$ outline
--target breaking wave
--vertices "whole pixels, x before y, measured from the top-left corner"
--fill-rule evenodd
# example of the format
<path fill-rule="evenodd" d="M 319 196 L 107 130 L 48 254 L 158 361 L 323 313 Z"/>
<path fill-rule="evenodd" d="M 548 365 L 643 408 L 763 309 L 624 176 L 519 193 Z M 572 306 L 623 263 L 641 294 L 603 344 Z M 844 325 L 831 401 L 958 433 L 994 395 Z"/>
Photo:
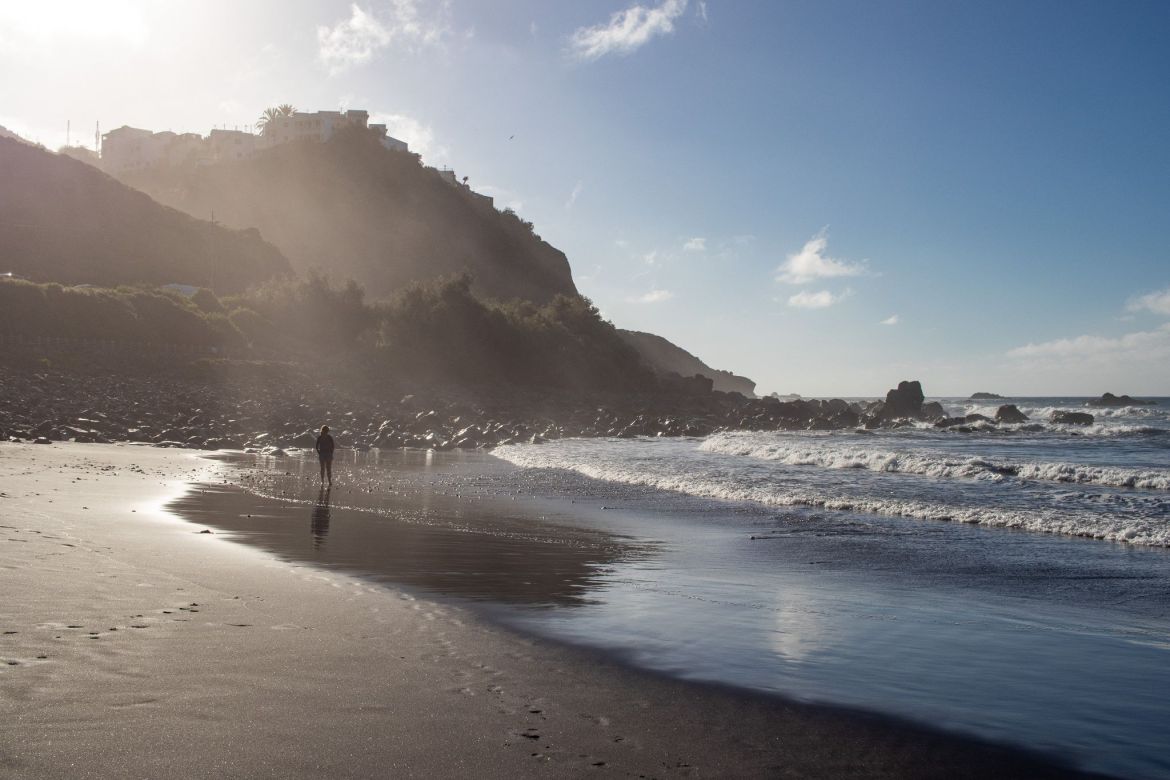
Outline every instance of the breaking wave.
<path fill-rule="evenodd" d="M 1170 490 L 1170 471 L 1130 469 L 1055 462 L 1012 462 L 973 457 L 964 458 L 948 457 L 935 453 L 884 450 L 851 446 L 825 446 L 811 439 L 772 441 L 761 440 L 762 434 L 744 433 L 724 433 L 711 436 L 699 446 L 702 451 L 771 461 L 794 466 L 810 466 L 833 469 L 862 469 L 878 472 L 914 474 L 940 478 L 960 478 L 999 481 L 1012 478 L 1078 484 L 1162 490 Z"/>

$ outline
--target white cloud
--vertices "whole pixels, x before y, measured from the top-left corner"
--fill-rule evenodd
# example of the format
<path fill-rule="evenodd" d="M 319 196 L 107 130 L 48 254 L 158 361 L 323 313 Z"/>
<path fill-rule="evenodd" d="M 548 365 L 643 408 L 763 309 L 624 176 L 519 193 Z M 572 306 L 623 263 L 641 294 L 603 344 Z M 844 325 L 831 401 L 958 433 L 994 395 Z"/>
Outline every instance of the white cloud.
<path fill-rule="evenodd" d="M 1170 287 L 1163 290 L 1153 292 L 1130 300 L 1127 305 L 1127 310 L 1132 312 L 1145 311 L 1165 316 L 1170 316 Z"/>
<path fill-rule="evenodd" d="M 420 155 L 428 162 L 433 164 L 445 162 L 448 153 L 446 148 L 436 142 L 432 127 L 413 117 L 402 114 L 394 114 L 372 113 L 369 122 L 376 124 L 386 124 L 388 135 L 407 143 L 411 151 Z"/>
<path fill-rule="evenodd" d="M 389 29 L 371 14 L 365 11 L 356 4 L 352 4 L 350 17 L 337 23 L 335 27 L 318 26 L 317 33 L 319 57 L 332 73 L 338 73 L 369 60 L 377 50 L 387 46 L 393 37 Z"/>
<path fill-rule="evenodd" d="M 320 59 L 333 75 L 370 60 L 376 52 L 397 40 L 411 47 L 438 45 L 450 30 L 447 20 L 449 9 L 447 3 L 436 4 L 429 16 L 419 12 L 417 0 L 393 0 L 383 19 L 355 3 L 350 6 L 350 16 L 331 27 L 322 25 L 317 27 L 318 53 Z"/>
<path fill-rule="evenodd" d="M 853 263 L 829 257 L 825 253 L 828 241 L 827 232 L 822 230 L 806 242 L 800 251 L 788 255 L 786 261 L 780 265 L 776 272 L 777 281 L 790 284 L 802 284 L 815 280 L 826 278 L 859 276 L 866 274 L 868 270 L 865 262 Z"/>
<path fill-rule="evenodd" d="M 674 30 L 674 22 L 686 10 L 687 0 L 664 0 L 659 6 L 650 8 L 639 5 L 634 5 L 624 10 L 614 13 L 606 24 L 579 28 L 570 36 L 569 47 L 574 57 L 581 60 L 595 60 L 610 54 L 630 54 L 656 37 L 671 34 Z"/>
<path fill-rule="evenodd" d="M 879 322 L 882 325 L 892 326 L 899 323 L 899 316 L 895 314 Z"/>
<path fill-rule="evenodd" d="M 828 290 L 824 290 L 816 292 L 802 291 L 788 298 L 788 305 L 795 308 L 814 309 L 826 308 L 838 303 L 851 295 L 851 291 L 847 290 L 840 294 L 834 294 Z"/>
<path fill-rule="evenodd" d="M 689 239 L 684 243 L 683 248 L 684 251 L 693 252 L 702 252 L 706 251 L 706 239 L 703 237 L 694 237 Z"/>
<path fill-rule="evenodd" d="M 583 190 L 583 181 L 579 180 L 576 183 L 565 204 L 565 209 L 571 209 L 579 196 Z"/>
<path fill-rule="evenodd" d="M 672 299 L 674 297 L 674 293 L 668 290 L 655 289 L 643 295 L 627 298 L 627 302 L 633 303 L 650 304 L 662 302 Z"/>
<path fill-rule="evenodd" d="M 653 250 L 641 256 L 643 260 L 647 265 L 652 265 L 656 264 L 659 260 L 659 254 L 658 250 Z"/>
<path fill-rule="evenodd" d="M 1129 333 L 1115 338 L 1087 335 L 1038 343 L 1032 343 L 1009 350 L 1007 356 L 1014 359 L 1028 361 L 1042 361 L 1048 364 L 1059 364 L 1088 361 L 1098 363 L 1148 362 L 1170 358 L 1170 322 L 1155 330 Z"/>
<path fill-rule="evenodd" d="M 696 14 L 701 23 L 705 24 L 708 20 L 708 12 L 706 0 L 700 0 L 697 4 Z"/>

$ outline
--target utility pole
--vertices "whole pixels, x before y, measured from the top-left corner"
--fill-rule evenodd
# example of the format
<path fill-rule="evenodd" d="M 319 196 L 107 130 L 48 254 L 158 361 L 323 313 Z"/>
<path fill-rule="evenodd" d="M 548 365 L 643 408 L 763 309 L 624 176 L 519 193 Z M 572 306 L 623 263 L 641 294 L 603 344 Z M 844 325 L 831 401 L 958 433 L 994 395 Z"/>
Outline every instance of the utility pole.
<path fill-rule="evenodd" d="M 67 119 L 67 130 L 66 147 L 69 147 L 71 144 L 71 121 Z"/>
<path fill-rule="evenodd" d="M 100 158 L 101 145 L 100 140 L 101 140 L 100 131 L 100 121 L 95 121 L 95 130 L 94 145 L 95 153 L 98 153 Z"/>

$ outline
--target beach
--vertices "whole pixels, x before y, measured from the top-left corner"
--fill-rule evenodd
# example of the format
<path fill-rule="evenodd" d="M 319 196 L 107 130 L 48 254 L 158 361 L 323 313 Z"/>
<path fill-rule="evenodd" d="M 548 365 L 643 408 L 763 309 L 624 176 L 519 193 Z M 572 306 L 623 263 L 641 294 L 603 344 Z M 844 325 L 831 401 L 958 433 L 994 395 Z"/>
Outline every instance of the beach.
<path fill-rule="evenodd" d="M 858 711 L 811 705 L 637 670 L 605 654 L 500 627 L 467 606 L 322 567 L 307 565 L 229 540 L 230 535 L 184 521 L 162 507 L 220 476 L 215 463 L 187 452 L 130 445 L 10 444 L 0 446 L 0 588 L 6 595 L 0 610 L 0 713 L 6 725 L 0 741 L 0 768 L 7 777 L 490 777 L 541 776 L 692 777 L 842 777 L 1071 776 L 1072 769 L 1036 755 Z"/>

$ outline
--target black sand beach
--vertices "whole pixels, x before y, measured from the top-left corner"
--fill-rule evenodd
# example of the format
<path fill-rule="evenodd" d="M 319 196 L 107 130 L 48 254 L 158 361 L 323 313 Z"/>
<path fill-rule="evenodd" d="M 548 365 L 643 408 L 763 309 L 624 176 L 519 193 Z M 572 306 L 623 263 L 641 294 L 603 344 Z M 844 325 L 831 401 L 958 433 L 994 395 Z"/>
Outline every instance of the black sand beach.
<path fill-rule="evenodd" d="M 216 479 L 210 463 L 189 455 L 125 445 L 5 445 L 0 454 L 0 500 L 4 515 L 2 636 L 0 678 L 5 734 L 0 743 L 0 767 L 11 777 L 179 776 L 184 777 L 558 776 L 689 777 L 1069 777 L 1077 772 L 1055 760 L 862 713 L 812 706 L 638 672 L 602 655 L 503 630 L 460 601 L 422 597 L 427 585 L 457 591 L 458 569 L 438 531 L 399 523 L 393 540 L 420 553 L 415 571 L 395 587 L 393 577 L 350 576 L 348 566 L 309 565 L 286 549 L 275 555 L 228 541 L 232 535 L 180 520 L 160 506 L 178 499 L 186 512 L 213 512 L 225 526 L 263 506 L 277 523 L 291 507 L 231 489 L 199 494 L 190 483 Z M 498 578 L 478 580 L 470 590 L 522 602 L 575 598 L 574 585 L 610 555 L 639 554 L 618 540 L 593 538 L 545 557 L 528 582 L 517 584 L 507 534 L 490 533 L 501 547 L 485 554 Z M 308 557 L 323 532 L 325 545 L 340 546 L 341 534 L 312 528 L 313 511 L 296 505 L 295 520 Z M 539 559 L 540 540 L 520 539 L 514 551 L 521 561 Z"/>

